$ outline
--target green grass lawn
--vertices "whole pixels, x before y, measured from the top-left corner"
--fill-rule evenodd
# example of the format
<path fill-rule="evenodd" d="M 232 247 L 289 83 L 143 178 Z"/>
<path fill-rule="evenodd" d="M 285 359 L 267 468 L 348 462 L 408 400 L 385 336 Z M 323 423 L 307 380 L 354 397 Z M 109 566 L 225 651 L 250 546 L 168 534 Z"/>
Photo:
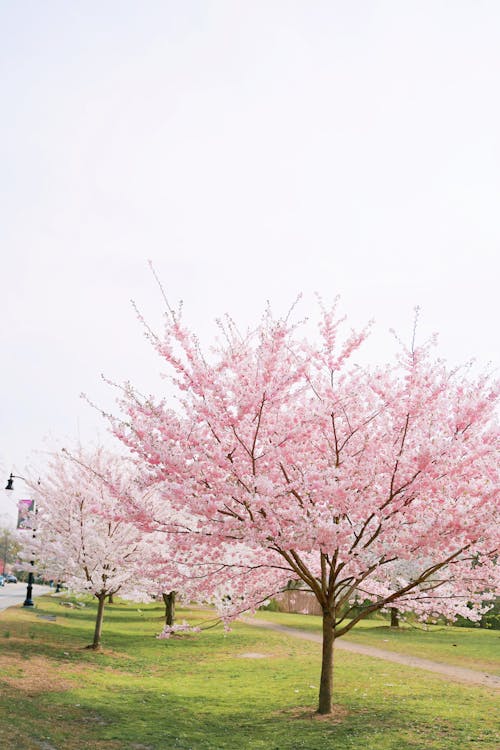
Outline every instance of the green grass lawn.
<path fill-rule="evenodd" d="M 240 624 L 226 635 L 221 626 L 163 642 L 154 637 L 162 628 L 162 607 L 118 603 L 106 608 L 102 651 L 97 653 L 84 648 L 91 640 L 95 607 L 67 610 L 55 598 L 43 597 L 34 610 L 17 608 L 0 613 L 0 749 L 5 750 L 190 750 L 337 750 L 362 747 L 366 750 L 453 750 L 473 748 L 497 750 L 499 737 L 495 733 L 495 697 L 485 689 L 449 683 L 432 674 L 349 653 L 337 652 L 335 672 L 335 711 L 332 717 L 315 717 L 320 665 L 319 645 Z M 211 616 L 211 612 L 179 610 L 177 618 L 204 625 Z M 264 658 L 248 658 L 244 654 L 261 654 Z"/>
<path fill-rule="evenodd" d="M 346 640 L 411 655 L 500 675 L 500 631 L 473 628 L 461 628 L 449 626 L 430 626 L 425 631 L 422 626 L 403 625 L 395 629 L 389 627 L 386 619 L 361 620 L 343 639 Z M 291 627 L 317 632 L 321 632 L 321 618 L 316 616 L 291 614 L 265 611 L 257 613 L 256 617 Z"/>

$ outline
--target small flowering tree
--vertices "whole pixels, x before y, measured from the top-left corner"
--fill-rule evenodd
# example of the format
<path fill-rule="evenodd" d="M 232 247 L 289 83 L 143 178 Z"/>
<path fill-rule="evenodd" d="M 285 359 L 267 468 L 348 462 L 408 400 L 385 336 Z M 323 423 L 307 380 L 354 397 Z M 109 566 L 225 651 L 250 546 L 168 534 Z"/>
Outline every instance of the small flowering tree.
<path fill-rule="evenodd" d="M 278 592 L 285 586 L 289 576 L 288 571 L 282 571 L 280 576 L 263 565 L 262 554 L 257 555 L 245 544 L 229 543 L 209 538 L 200 519 L 188 514 L 185 509 L 174 508 L 158 483 L 154 482 L 149 486 L 143 486 L 142 492 L 127 495 L 122 505 L 123 518 L 134 524 L 147 539 L 147 553 L 141 562 L 148 594 L 162 599 L 165 605 L 165 627 L 163 636 L 186 629 L 186 624 L 178 627 L 174 625 L 175 606 L 178 599 L 183 602 L 197 602 L 215 605 L 225 623 L 242 611 L 259 604 L 270 594 Z M 244 602 L 242 594 L 243 589 L 245 593 Z"/>
<path fill-rule="evenodd" d="M 101 448 L 90 450 L 77 447 L 73 453 L 57 452 L 51 455 L 45 475 L 32 488 L 37 510 L 36 521 L 36 535 L 26 553 L 31 556 L 34 550 L 38 569 L 44 572 L 46 577 L 64 580 L 71 590 L 93 594 L 99 600 L 92 649 L 100 648 L 103 615 L 106 597 L 121 592 L 136 596 L 147 586 L 142 565 L 148 550 L 144 535 L 132 524 L 122 518 L 125 500 L 137 491 L 132 463 Z"/>
<path fill-rule="evenodd" d="M 368 332 L 341 335 L 341 324 L 334 309 L 322 309 L 316 338 L 306 339 L 300 326 L 266 312 L 256 330 L 242 336 L 230 319 L 221 325 L 223 340 L 205 356 L 194 334 L 183 323 L 180 313 L 169 309 L 163 338 L 148 334 L 170 371 L 177 398 L 175 410 L 163 400 L 143 399 L 127 384 L 120 402 L 126 418 L 111 420 L 116 435 L 136 454 L 152 483 L 160 483 L 171 507 L 188 514 L 192 522 L 179 536 L 180 544 L 196 558 L 196 542 L 202 539 L 203 562 L 215 565 L 228 577 L 218 582 L 219 602 L 230 617 L 294 579 L 316 595 L 323 614 L 323 649 L 318 712 L 331 712 L 334 642 L 372 612 L 393 607 L 416 612 L 420 617 L 480 617 L 484 600 L 492 599 L 498 587 L 498 429 L 495 417 L 499 388 L 488 376 L 473 377 L 469 368 L 451 370 L 433 355 L 434 342 L 402 348 L 395 362 L 382 368 L 354 365 L 353 356 Z"/>

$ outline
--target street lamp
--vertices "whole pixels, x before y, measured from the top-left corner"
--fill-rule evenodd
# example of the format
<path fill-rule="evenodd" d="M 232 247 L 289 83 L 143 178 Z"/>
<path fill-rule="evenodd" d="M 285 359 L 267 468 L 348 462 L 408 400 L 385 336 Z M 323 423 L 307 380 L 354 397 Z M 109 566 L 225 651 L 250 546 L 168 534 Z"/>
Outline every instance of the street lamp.
<path fill-rule="evenodd" d="M 29 571 L 26 597 L 23 606 L 27 607 L 34 606 L 32 596 L 34 577 L 34 561 L 33 558 L 30 562 L 31 568 Z M 26 482 L 27 480 L 23 477 L 10 473 L 5 490 L 12 491 L 14 490 L 14 479 L 17 478 L 21 479 Z M 36 536 L 35 529 L 33 529 L 33 540 Z M 34 501 L 31 509 L 32 511 L 34 508 Z M 37 483 L 41 483 L 39 479 Z"/>
<path fill-rule="evenodd" d="M 13 490 L 13 482 L 14 478 L 17 478 L 17 476 L 11 473 L 6 485 L 5 490 L 9 490 L 9 491 Z"/>

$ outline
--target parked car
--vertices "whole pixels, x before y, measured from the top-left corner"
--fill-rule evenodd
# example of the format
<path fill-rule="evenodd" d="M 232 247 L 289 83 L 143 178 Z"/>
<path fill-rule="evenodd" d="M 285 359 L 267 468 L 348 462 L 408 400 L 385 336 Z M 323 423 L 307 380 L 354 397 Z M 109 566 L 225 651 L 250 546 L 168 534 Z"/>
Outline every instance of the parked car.
<path fill-rule="evenodd" d="M 1 573 L 0 576 L 0 587 L 4 586 L 5 582 L 5 579 L 3 575 Z"/>
<path fill-rule="evenodd" d="M 11 574 L 7 574 L 5 577 L 5 581 L 8 583 L 17 583 L 17 578 L 15 575 Z"/>

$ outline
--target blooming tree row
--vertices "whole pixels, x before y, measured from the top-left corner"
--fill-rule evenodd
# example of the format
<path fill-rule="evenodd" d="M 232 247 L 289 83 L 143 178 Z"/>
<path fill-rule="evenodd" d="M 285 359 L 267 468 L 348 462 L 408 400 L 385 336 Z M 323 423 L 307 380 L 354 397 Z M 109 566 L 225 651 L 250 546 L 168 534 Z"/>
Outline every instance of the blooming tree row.
<path fill-rule="evenodd" d="M 64 579 L 72 589 L 93 593 L 99 601 L 93 647 L 99 647 L 105 598 L 119 591 L 127 596 L 164 595 L 167 619 L 164 638 L 175 632 L 173 613 L 177 590 L 188 600 L 212 601 L 227 621 L 293 583 L 315 594 L 323 614 L 323 647 L 318 711 L 331 712 L 334 642 L 372 612 L 387 609 L 414 610 L 419 616 L 478 619 L 499 590 L 498 426 L 496 419 L 499 385 L 486 375 L 474 377 L 469 367 L 451 370 L 434 355 L 435 342 L 401 348 L 395 362 L 383 367 L 362 367 L 353 361 L 368 332 L 344 334 L 335 309 L 321 308 L 317 332 L 307 339 L 303 325 L 274 317 L 268 308 L 256 329 L 242 336 L 230 318 L 220 325 L 222 341 L 206 355 L 178 312 L 168 310 L 164 336 L 150 338 L 169 368 L 176 401 L 141 397 L 130 384 L 121 389 L 122 419 L 108 415 L 115 435 L 131 450 L 132 458 L 113 455 L 101 448 L 54 454 L 40 483 L 32 486 L 38 510 L 35 552 L 49 577 Z"/>

